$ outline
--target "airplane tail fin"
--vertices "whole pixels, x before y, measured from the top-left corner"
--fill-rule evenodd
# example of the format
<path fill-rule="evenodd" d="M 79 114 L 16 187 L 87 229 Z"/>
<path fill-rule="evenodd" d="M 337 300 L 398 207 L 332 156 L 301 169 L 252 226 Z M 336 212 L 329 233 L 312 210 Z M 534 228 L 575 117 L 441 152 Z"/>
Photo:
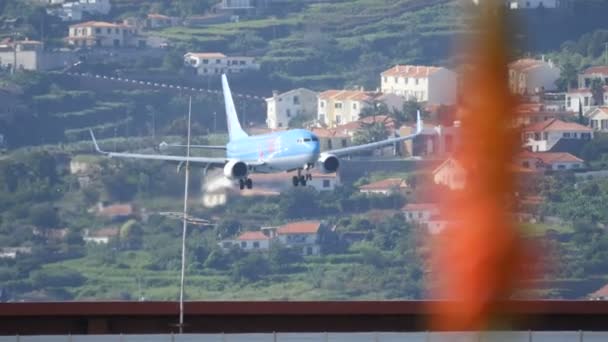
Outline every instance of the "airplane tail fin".
<path fill-rule="evenodd" d="M 222 74 L 222 83 L 226 114 L 227 118 L 227 123 L 230 141 L 237 140 L 248 136 L 241 126 L 238 117 L 233 100 L 230 88 L 225 74 Z"/>

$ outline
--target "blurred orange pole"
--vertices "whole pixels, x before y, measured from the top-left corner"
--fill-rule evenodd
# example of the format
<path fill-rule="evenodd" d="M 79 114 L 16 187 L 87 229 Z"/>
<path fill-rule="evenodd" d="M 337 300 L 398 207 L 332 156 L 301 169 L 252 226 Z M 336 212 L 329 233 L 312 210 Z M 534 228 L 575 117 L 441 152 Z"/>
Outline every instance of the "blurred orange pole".
<path fill-rule="evenodd" d="M 507 204 L 515 191 L 515 177 L 511 165 L 518 146 L 518 137 L 512 130 L 515 108 L 515 102 L 508 88 L 508 49 L 505 19 L 502 12 L 501 1 L 484 1 L 482 13 L 475 28 L 476 36 L 468 45 L 468 52 L 474 61 L 473 68 L 464 75 L 463 90 L 465 101 L 461 103 L 462 121 L 462 149 L 454 156 L 467 173 L 466 188 L 456 196 L 448 199 L 447 217 L 454 218 L 454 223 L 434 243 L 434 254 L 436 262 L 432 271 L 437 281 L 434 297 L 448 301 L 433 304 L 432 311 L 442 313 L 430 323 L 433 328 L 443 330 L 485 330 L 502 310 L 498 302 L 511 297 L 521 276 L 523 258 L 520 238 L 514 223 L 507 213 Z M 446 197 L 444 192 L 435 196 Z"/>

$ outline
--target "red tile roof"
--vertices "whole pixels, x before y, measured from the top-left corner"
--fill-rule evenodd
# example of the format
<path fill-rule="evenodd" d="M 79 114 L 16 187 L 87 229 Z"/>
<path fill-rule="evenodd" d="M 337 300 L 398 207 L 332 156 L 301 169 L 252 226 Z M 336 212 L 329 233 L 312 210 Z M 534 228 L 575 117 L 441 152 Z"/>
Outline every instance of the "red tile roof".
<path fill-rule="evenodd" d="M 116 205 L 111 205 L 104 207 L 99 210 L 99 215 L 104 216 L 110 217 L 123 216 L 129 216 L 133 214 L 134 213 L 134 209 L 132 205 L 130 204 L 114 204 Z"/>
<path fill-rule="evenodd" d="M 350 138 L 350 135 L 347 134 L 344 129 L 332 129 L 316 127 L 312 129 L 312 133 L 314 133 L 317 137 L 322 138 Z"/>
<path fill-rule="evenodd" d="M 398 178 L 390 178 L 378 181 L 358 187 L 361 190 L 387 190 L 398 189 L 407 187 L 405 180 Z"/>
<path fill-rule="evenodd" d="M 109 28 L 124 28 L 128 27 L 128 26 L 121 24 L 117 24 L 108 22 L 94 21 L 87 21 L 89 22 L 77 23 L 79 24 L 70 25 L 70 28 L 75 27 L 73 28 L 80 27 L 90 27 Z"/>
<path fill-rule="evenodd" d="M 601 288 L 594 292 L 589 295 L 589 297 L 608 297 L 608 283 Z"/>
<path fill-rule="evenodd" d="M 107 228 L 102 228 L 88 233 L 88 237 L 113 237 L 118 236 L 119 232 L 119 228 L 113 227 L 105 227 Z"/>
<path fill-rule="evenodd" d="M 549 64 L 541 60 L 539 60 L 528 58 L 523 58 L 525 59 L 520 59 L 509 64 L 509 69 L 511 69 L 522 72 L 523 71 L 527 71 L 547 64 Z"/>
<path fill-rule="evenodd" d="M 560 120 L 556 118 L 552 118 L 554 119 L 547 120 L 533 124 L 524 127 L 522 131 L 527 132 L 534 131 L 532 132 L 549 131 L 569 131 L 586 132 L 590 132 L 594 131 L 590 128 L 573 122 L 567 122 Z"/>
<path fill-rule="evenodd" d="M 583 75 L 602 74 L 608 74 L 608 66 L 592 66 L 594 67 L 590 67 L 583 71 Z"/>
<path fill-rule="evenodd" d="M 576 89 L 573 89 L 568 92 L 568 94 L 579 94 L 583 93 L 586 94 L 590 94 L 592 93 L 590 88 L 580 88 Z M 603 86 L 603 88 L 605 92 L 608 91 L 608 86 Z"/>
<path fill-rule="evenodd" d="M 583 163 L 583 160 L 569 153 L 563 152 L 534 152 L 524 151 L 517 156 L 520 158 L 535 158 L 541 160 L 545 164 L 551 164 L 561 162 L 579 163 Z"/>
<path fill-rule="evenodd" d="M 440 67 L 428 66 L 400 65 L 397 65 L 383 72 L 382 76 L 414 77 L 417 78 L 427 77 L 438 71 L 443 68 Z"/>
<path fill-rule="evenodd" d="M 370 100 L 378 94 L 372 92 L 368 92 L 359 90 L 328 90 L 319 94 L 319 99 L 344 101 L 348 100 L 359 101 L 365 101 Z"/>
<path fill-rule="evenodd" d="M 295 222 L 289 223 L 278 228 L 277 232 L 279 235 L 296 234 L 316 234 L 320 228 L 321 222 L 319 221 L 301 221 L 299 222 Z"/>
<path fill-rule="evenodd" d="M 409 203 L 403 207 L 401 211 L 419 211 L 434 210 L 438 209 L 438 205 L 434 203 Z"/>
<path fill-rule="evenodd" d="M 236 240 L 242 241 L 259 240 L 269 240 L 270 238 L 260 231 L 248 231 L 243 233 L 236 238 Z"/>

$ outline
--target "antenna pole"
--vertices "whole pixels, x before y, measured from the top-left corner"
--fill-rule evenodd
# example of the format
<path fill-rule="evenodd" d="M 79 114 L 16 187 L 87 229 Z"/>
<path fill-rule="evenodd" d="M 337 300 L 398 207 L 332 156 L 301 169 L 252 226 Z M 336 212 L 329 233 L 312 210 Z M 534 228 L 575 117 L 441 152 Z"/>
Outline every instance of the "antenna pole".
<path fill-rule="evenodd" d="M 187 204 L 188 196 L 189 174 L 190 142 L 191 144 L 191 119 L 192 99 L 190 96 L 189 103 L 187 131 L 187 156 L 185 166 L 185 181 L 184 196 L 183 219 L 182 246 L 181 274 L 180 291 L 180 306 L 179 329 L 180 334 L 183 334 L 184 320 L 184 286 L 185 274 L 186 252 L 187 219 L 187 212 L 188 208 Z"/>

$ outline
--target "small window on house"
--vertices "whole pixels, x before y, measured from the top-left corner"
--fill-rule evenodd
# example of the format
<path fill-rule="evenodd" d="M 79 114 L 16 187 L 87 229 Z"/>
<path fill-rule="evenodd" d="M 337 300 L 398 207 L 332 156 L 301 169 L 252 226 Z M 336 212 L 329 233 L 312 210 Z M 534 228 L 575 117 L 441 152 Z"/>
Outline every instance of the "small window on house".
<path fill-rule="evenodd" d="M 563 137 L 566 138 L 570 138 L 571 134 L 569 132 L 565 132 L 564 134 L 563 132 Z"/>
<path fill-rule="evenodd" d="M 248 247 L 247 246 L 247 242 L 246 241 L 242 241 L 241 243 L 241 247 L 244 248 Z"/>
<path fill-rule="evenodd" d="M 419 79 L 417 78 L 415 78 L 415 84 L 418 85 L 419 85 Z"/>
<path fill-rule="evenodd" d="M 286 115 L 287 117 L 291 117 L 291 113 L 290 109 L 287 109 L 286 111 Z"/>
<path fill-rule="evenodd" d="M 321 101 L 320 103 L 320 107 L 323 108 L 325 107 L 325 101 Z"/>
<path fill-rule="evenodd" d="M 202 60 L 203 64 L 209 64 L 209 60 L 208 59 L 204 59 Z"/>
<path fill-rule="evenodd" d="M 336 123 L 339 124 L 340 124 L 342 120 L 341 121 L 341 117 L 340 115 L 336 115 Z"/>
<path fill-rule="evenodd" d="M 240 65 L 244 65 L 247 63 L 244 61 L 240 61 L 239 63 Z"/>
<path fill-rule="evenodd" d="M 327 180 L 323 180 L 323 188 L 329 188 L 330 186 L 330 181 L 326 179 Z"/>
<path fill-rule="evenodd" d="M 385 76 L 383 79 L 383 80 L 386 84 L 388 82 L 388 78 Z"/>
<path fill-rule="evenodd" d="M 293 99 L 293 103 L 294 105 L 298 105 L 300 102 L 299 103 L 299 98 L 298 96 L 294 96 Z"/>
<path fill-rule="evenodd" d="M 256 241 L 254 242 L 253 243 L 253 248 L 257 248 L 256 249 L 260 247 L 260 243 Z"/>
<path fill-rule="evenodd" d="M 221 60 L 220 59 L 216 59 L 216 64 L 220 64 L 221 62 Z"/>
<path fill-rule="evenodd" d="M 559 170 L 564 170 L 566 168 L 565 165 L 561 164 L 559 164 L 558 167 Z"/>
<path fill-rule="evenodd" d="M 347 139 L 341 139 L 341 143 L 342 147 L 347 147 Z"/>
<path fill-rule="evenodd" d="M 96 28 L 95 31 L 96 34 L 101 34 L 101 29 L 100 28 Z"/>
<path fill-rule="evenodd" d="M 566 97 L 566 107 L 569 107 L 567 108 L 571 107 L 571 97 Z"/>
<path fill-rule="evenodd" d="M 342 103 L 340 102 L 336 102 L 334 105 L 335 108 L 337 109 L 341 109 L 342 107 Z"/>
<path fill-rule="evenodd" d="M 107 30 L 108 35 L 109 34 L 111 34 L 111 30 L 109 27 Z"/>
<path fill-rule="evenodd" d="M 353 103 L 352 107 L 354 111 L 355 110 L 357 109 L 357 103 Z"/>
<path fill-rule="evenodd" d="M 584 106 L 589 106 L 590 100 L 590 98 L 588 97 L 584 97 Z"/>
<path fill-rule="evenodd" d="M 116 28 L 115 31 L 116 34 L 119 34 L 120 33 L 118 28 Z"/>
<path fill-rule="evenodd" d="M 548 132 L 543 132 L 543 138 L 544 140 L 548 140 Z"/>

